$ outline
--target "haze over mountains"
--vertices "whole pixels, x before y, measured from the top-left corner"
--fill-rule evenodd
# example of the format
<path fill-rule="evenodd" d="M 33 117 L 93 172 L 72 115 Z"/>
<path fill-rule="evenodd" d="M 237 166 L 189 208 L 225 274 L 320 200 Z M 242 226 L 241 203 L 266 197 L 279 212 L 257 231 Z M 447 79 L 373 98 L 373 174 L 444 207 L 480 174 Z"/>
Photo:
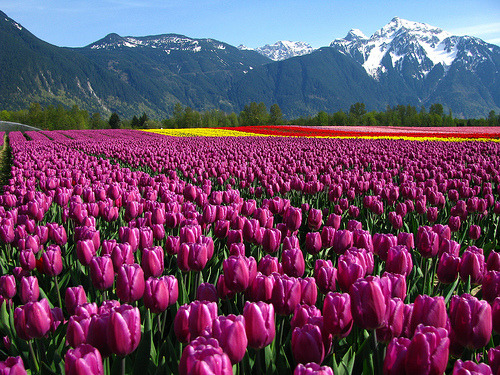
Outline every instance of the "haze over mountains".
<path fill-rule="evenodd" d="M 200 111 L 215 109 L 239 112 L 252 101 L 265 103 L 269 107 L 276 102 L 288 118 L 313 115 L 320 111 L 333 112 L 347 109 L 355 102 L 364 102 L 368 110 L 381 110 L 398 104 L 429 108 L 432 103 L 441 103 L 456 116 L 471 117 L 487 116 L 490 109 L 500 113 L 500 47 L 473 37 L 452 35 L 436 27 L 421 23 L 395 18 L 369 38 L 358 30 L 350 30 L 345 38 L 333 40 L 331 45 L 314 50 L 308 43 L 283 41 L 252 50 L 243 46 L 237 47 L 212 39 L 198 39 L 176 34 L 136 37 L 123 37 L 113 33 L 83 48 L 56 47 L 41 40 L 0 11 L 0 109 L 25 109 L 30 103 L 76 105 L 93 112 L 109 113 L 115 111 L 124 117 L 145 112 L 151 117 L 162 118 L 171 114 L 174 104 L 179 103 Z"/>

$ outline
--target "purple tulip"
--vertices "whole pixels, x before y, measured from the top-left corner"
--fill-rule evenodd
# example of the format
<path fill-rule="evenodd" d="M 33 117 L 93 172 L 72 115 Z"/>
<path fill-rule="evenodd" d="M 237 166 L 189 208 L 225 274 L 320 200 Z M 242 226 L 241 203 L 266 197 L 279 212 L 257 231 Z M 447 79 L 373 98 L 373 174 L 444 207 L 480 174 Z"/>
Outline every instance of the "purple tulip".
<path fill-rule="evenodd" d="M 146 278 L 151 276 L 155 277 L 159 277 L 163 273 L 164 269 L 164 254 L 163 249 L 159 246 L 155 246 L 150 248 L 144 248 L 142 251 L 142 257 L 141 266 L 144 271 L 144 274 Z"/>
<path fill-rule="evenodd" d="M 255 260 L 253 257 L 231 256 L 223 261 L 223 266 L 224 278 L 226 287 L 230 290 L 237 293 L 245 291 L 251 284 L 257 273 L 257 265 Z"/>
<path fill-rule="evenodd" d="M 349 294 L 332 293 L 328 293 L 325 297 L 323 306 L 324 328 L 327 332 L 338 338 L 343 338 L 348 336 L 353 326 L 353 320 L 351 310 L 351 299 Z"/>
<path fill-rule="evenodd" d="M 372 237 L 373 245 L 373 249 L 374 253 L 378 255 L 384 262 L 387 258 L 387 254 L 388 250 L 392 247 L 397 246 L 397 237 L 391 234 L 383 234 L 375 233 Z"/>
<path fill-rule="evenodd" d="M 297 363 L 304 363 L 314 362 L 319 364 L 323 361 L 325 354 L 325 349 L 323 343 L 321 330 L 317 325 L 311 324 L 305 324 L 304 326 L 295 328 L 292 333 L 292 338 L 291 345 L 294 358 Z"/>
<path fill-rule="evenodd" d="M 202 301 L 215 302 L 217 303 L 219 299 L 217 293 L 216 286 L 210 283 L 202 283 L 197 287 L 196 299 Z"/>
<path fill-rule="evenodd" d="M 352 253 L 348 252 L 339 257 L 338 262 L 337 278 L 338 284 L 341 290 L 345 292 L 348 292 L 352 284 L 357 280 L 365 276 L 366 272 L 366 267 L 362 260 L 358 257 Z"/>
<path fill-rule="evenodd" d="M 96 253 L 96 248 L 95 250 L 94 244 L 92 240 L 88 239 L 89 240 L 81 240 L 77 241 L 76 247 L 76 251 L 77 257 L 81 264 L 85 266 L 89 265 L 91 260 Z"/>
<path fill-rule="evenodd" d="M 20 285 L 19 296 L 23 304 L 27 304 L 29 302 L 33 302 L 38 300 L 40 291 L 39 292 L 39 288 L 38 279 L 34 276 L 30 276 L 26 277 L 22 277 Z"/>
<path fill-rule="evenodd" d="M 141 319 L 138 307 L 133 307 L 129 305 L 122 305 L 115 308 L 110 312 L 109 321 L 106 332 L 107 336 L 107 340 L 111 352 L 120 356 L 125 356 L 133 352 L 138 347 L 141 337 Z"/>
<path fill-rule="evenodd" d="M 308 232 L 306 235 L 306 241 L 305 245 L 306 251 L 310 254 L 317 254 L 321 251 L 322 247 L 322 243 L 321 234 L 318 232 Z"/>
<path fill-rule="evenodd" d="M 113 286 L 114 278 L 115 274 L 114 273 L 113 264 L 112 260 L 110 256 L 104 256 L 100 257 L 93 257 L 90 263 L 90 275 L 92 283 L 94 287 L 100 290 L 104 290 L 109 288 Z"/>
<path fill-rule="evenodd" d="M 185 347 L 182 353 L 179 365 L 179 375 L 188 375 L 197 373 L 204 374 L 231 375 L 233 374 L 231 361 L 227 354 L 219 346 L 217 340 L 213 339 L 198 338 Z"/>
<path fill-rule="evenodd" d="M 472 361 L 463 361 L 459 359 L 455 363 L 453 369 L 452 375 L 467 375 L 471 374 L 478 375 L 492 375 L 492 369 L 487 364 L 483 363 L 478 364 Z"/>
<path fill-rule="evenodd" d="M 282 262 L 283 272 L 289 276 L 294 277 L 300 277 L 304 274 L 305 270 L 305 263 L 302 251 L 297 248 L 295 249 L 290 249 L 282 251 Z"/>
<path fill-rule="evenodd" d="M 9 357 L 4 361 L 0 361 L 0 374 L 5 375 L 26 375 L 27 373 L 25 369 L 24 364 L 22 358 L 18 356 L 19 357 Z"/>
<path fill-rule="evenodd" d="M 386 266 L 386 272 L 397 273 L 403 275 L 406 277 L 411 273 L 413 267 L 413 263 L 411 255 L 405 245 L 400 245 L 393 247 L 389 248 L 387 253 Z"/>
<path fill-rule="evenodd" d="M 383 326 L 386 321 L 387 301 L 389 297 L 384 294 L 381 282 L 379 277 L 372 276 L 368 276 L 363 279 L 359 279 L 350 286 L 349 294 L 351 298 L 351 305 L 352 315 L 355 323 L 362 328 L 369 329 L 375 329 Z"/>
<path fill-rule="evenodd" d="M 300 228 L 302 221 L 302 213 L 301 209 L 290 206 L 286 211 L 283 219 L 290 231 L 294 232 Z"/>
<path fill-rule="evenodd" d="M 278 229 L 274 228 L 266 228 L 263 233 L 262 239 L 262 243 L 263 249 L 266 253 L 273 253 L 277 251 L 278 251 L 281 241 L 281 233 Z"/>
<path fill-rule="evenodd" d="M 498 375 L 500 372 L 500 346 L 496 346 L 498 347 L 492 348 L 488 351 L 488 361 L 494 375 Z"/>
<path fill-rule="evenodd" d="M 271 301 L 277 314 L 282 315 L 290 315 L 294 310 L 296 306 L 300 303 L 301 297 L 301 282 L 295 278 L 284 275 L 275 275 L 275 281 L 272 293 Z"/>
<path fill-rule="evenodd" d="M 464 347 L 475 349 L 483 348 L 490 340 L 492 329 L 492 316 L 491 307 L 486 301 L 478 299 L 468 294 L 464 294 L 461 296 L 453 296 L 450 303 L 450 313 L 449 313 L 451 329 L 454 331 L 457 342 Z"/>
<path fill-rule="evenodd" d="M 435 256 L 439 250 L 439 237 L 437 233 L 433 231 L 430 227 L 422 226 L 418 228 L 417 237 L 417 248 L 420 253 L 423 257 L 428 258 Z"/>
<path fill-rule="evenodd" d="M 468 232 L 469 236 L 469 238 L 473 240 L 477 240 L 480 238 L 481 234 L 481 227 L 473 224 L 474 225 L 471 225 Z"/>
<path fill-rule="evenodd" d="M 343 254 L 345 251 L 353 246 L 353 234 L 351 231 L 347 230 L 337 230 L 334 235 L 333 250 L 338 254 Z"/>
<path fill-rule="evenodd" d="M 248 300 L 256 302 L 258 301 L 262 301 L 267 303 L 271 301 L 273 286 L 274 288 L 274 276 L 268 276 L 262 274 L 262 273 L 258 272 L 255 278 L 250 286 L 246 291 L 246 296 Z"/>
<path fill-rule="evenodd" d="M 126 303 L 133 302 L 138 300 L 143 297 L 145 286 L 144 273 L 141 267 L 137 264 L 130 265 L 123 265 L 118 272 L 116 282 L 116 292 L 119 299 Z"/>
<path fill-rule="evenodd" d="M 145 289 L 143 297 L 144 305 L 154 313 L 159 313 L 165 311 L 168 306 L 175 304 L 178 298 L 178 282 L 174 275 L 170 275 L 168 276 L 164 276 L 158 279 L 153 277 L 148 278 L 145 283 Z"/>
<path fill-rule="evenodd" d="M 61 252 L 59 246 L 55 245 L 47 247 L 46 251 L 42 254 L 43 266 L 43 270 L 46 275 L 54 277 L 61 273 L 63 268 Z"/>
<path fill-rule="evenodd" d="M 266 255 L 260 259 L 257 270 L 263 274 L 264 275 L 268 276 L 272 274 L 274 272 L 278 273 L 282 273 L 281 265 L 279 262 L 278 258 L 274 257 L 270 255 Z"/>
<path fill-rule="evenodd" d="M 444 284 L 449 284 L 453 282 L 457 279 L 459 271 L 460 261 L 461 261 L 460 257 L 452 255 L 446 252 L 443 252 L 440 258 L 438 265 L 437 272 L 437 276 L 439 281 Z"/>
<path fill-rule="evenodd" d="M 319 230 L 322 224 L 322 212 L 321 210 L 312 208 L 308 213 L 307 224 L 310 230 L 315 231 Z"/>
<path fill-rule="evenodd" d="M 389 302 L 387 309 L 387 321 L 385 325 L 381 327 L 376 329 L 377 340 L 388 343 L 395 337 L 399 337 L 401 334 L 403 329 L 404 315 L 404 304 L 402 300 L 398 298 L 392 298 Z"/>
<path fill-rule="evenodd" d="M 418 295 L 415 300 L 413 305 L 413 309 L 410 326 L 410 331 L 413 332 L 420 323 L 426 326 L 432 326 L 438 328 L 446 328 L 448 317 L 444 300 L 442 296 L 431 297 L 427 295 Z"/>
<path fill-rule="evenodd" d="M 482 295 L 483 299 L 484 299 L 490 303 L 493 303 L 494 299 L 498 296 L 500 296 L 500 271 L 487 271 L 483 279 L 482 286 L 482 290 L 483 294 Z"/>
<path fill-rule="evenodd" d="M 309 305 L 315 305 L 317 300 L 317 293 L 318 289 L 314 278 L 312 277 L 305 277 L 307 278 L 299 279 L 301 284 L 301 303 Z"/>
<path fill-rule="evenodd" d="M 6 275 L 0 276 L 0 295 L 4 298 L 8 299 L 12 299 L 16 294 L 16 283 L 14 275 L 10 275 Z"/>
<path fill-rule="evenodd" d="M 447 335 L 447 331 L 443 328 L 439 328 L 421 325 L 419 325 L 416 330 L 414 335 L 408 347 L 405 362 L 405 366 L 406 374 L 443 374 L 446 368 L 448 362 L 450 341 Z"/>
<path fill-rule="evenodd" d="M 262 302 L 254 302 L 256 303 L 246 302 L 243 312 L 245 319 L 245 328 L 249 346 L 256 349 L 260 349 L 270 344 L 274 340 L 275 334 L 275 318 L 273 305 Z"/>
<path fill-rule="evenodd" d="M 321 317 L 321 311 L 317 307 L 313 305 L 301 304 L 296 307 L 293 313 L 293 316 L 290 323 L 292 330 L 297 327 L 301 327 L 310 322 L 311 318 Z"/>
<path fill-rule="evenodd" d="M 397 244 L 399 245 L 403 245 L 407 247 L 407 249 L 412 249 L 415 247 L 414 244 L 414 238 L 413 233 L 400 232 L 397 236 Z"/>
<path fill-rule="evenodd" d="M 203 334 L 204 331 L 207 330 L 211 331 L 213 320 L 217 318 L 217 304 L 213 302 L 199 301 L 194 301 L 189 304 L 189 312 L 188 327 L 191 339 L 195 338 Z"/>
<path fill-rule="evenodd" d="M 74 349 L 69 349 L 65 356 L 65 374 L 70 375 L 92 374 L 99 375 L 104 374 L 102 357 L 99 351 L 91 345 L 83 344 Z"/>
<path fill-rule="evenodd" d="M 84 289 L 82 285 L 74 287 L 68 287 L 65 292 L 65 303 L 66 309 L 70 315 L 74 315 L 77 306 L 87 302 L 86 294 Z"/>
<path fill-rule="evenodd" d="M 16 331 L 21 338 L 40 338 L 46 335 L 50 331 L 52 320 L 52 316 L 47 299 L 43 299 L 38 302 L 29 302 L 23 306 L 15 309 L 14 316 L 14 320 Z"/>
<path fill-rule="evenodd" d="M 485 267 L 485 263 L 484 259 L 483 250 L 474 246 L 469 246 L 462 255 L 459 269 L 459 273 L 461 280 L 466 282 L 470 276 L 471 285 L 477 285 L 481 284 L 483 279 Z"/>
<path fill-rule="evenodd" d="M 402 337 L 398 338 L 395 338 L 388 344 L 384 361 L 383 370 L 383 375 L 397 375 L 405 373 L 405 362 L 409 345 L 411 341 L 407 338 Z"/>
<path fill-rule="evenodd" d="M 459 216 L 450 216 L 448 223 L 451 232 L 458 232 L 460 228 L 461 224 L 461 220 Z"/>
<path fill-rule="evenodd" d="M 500 252 L 495 251 L 491 251 L 487 259 L 486 269 L 489 271 L 500 271 Z"/>
<path fill-rule="evenodd" d="M 19 252 L 19 262 L 21 266 L 24 270 L 30 271 L 35 269 L 36 267 L 36 260 L 34 252 L 31 250 L 23 250 Z"/>
<path fill-rule="evenodd" d="M 82 344 L 86 343 L 90 324 L 91 320 L 91 317 L 83 315 L 72 315 L 69 319 L 66 334 L 66 338 L 67 342 L 71 347 L 75 348 Z"/>
<path fill-rule="evenodd" d="M 230 359 L 232 364 L 236 364 L 242 360 L 246 352 L 248 341 L 245 328 L 245 318 L 241 315 L 237 316 L 230 314 L 231 315 L 218 317 L 213 321 L 212 332 L 212 336 L 218 341 L 220 346 Z"/>

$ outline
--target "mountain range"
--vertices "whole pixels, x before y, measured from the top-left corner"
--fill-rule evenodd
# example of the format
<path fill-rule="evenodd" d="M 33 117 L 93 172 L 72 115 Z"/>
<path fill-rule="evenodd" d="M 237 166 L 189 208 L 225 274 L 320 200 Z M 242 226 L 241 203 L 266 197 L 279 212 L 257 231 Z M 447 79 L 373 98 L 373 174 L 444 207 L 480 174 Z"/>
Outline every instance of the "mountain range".
<path fill-rule="evenodd" d="M 429 107 L 432 103 L 440 103 L 458 117 L 484 117 L 492 110 L 500 113 L 500 47 L 470 36 L 454 36 L 438 28 L 423 23 L 407 21 L 396 17 L 369 38 L 358 30 L 350 30 L 345 38 L 333 40 L 329 46 L 315 49 L 303 42 L 282 41 L 255 49 L 234 46 L 212 39 L 198 39 L 176 34 L 168 34 L 140 37 L 123 37 L 114 33 L 82 48 L 57 47 L 43 41 L 0 11 L 0 109 L 14 110 L 26 108 L 30 103 L 76 105 L 93 112 L 109 113 L 115 112 L 128 117 L 145 112 L 152 118 L 163 118 L 170 115 L 176 102 L 200 111 L 215 109 L 239 112 L 252 101 L 265 103 L 268 108 L 277 102 L 286 118 L 314 115 L 320 111 L 332 112 L 349 109 L 354 102 L 363 102 L 368 110 L 380 110 L 400 104 Z"/>

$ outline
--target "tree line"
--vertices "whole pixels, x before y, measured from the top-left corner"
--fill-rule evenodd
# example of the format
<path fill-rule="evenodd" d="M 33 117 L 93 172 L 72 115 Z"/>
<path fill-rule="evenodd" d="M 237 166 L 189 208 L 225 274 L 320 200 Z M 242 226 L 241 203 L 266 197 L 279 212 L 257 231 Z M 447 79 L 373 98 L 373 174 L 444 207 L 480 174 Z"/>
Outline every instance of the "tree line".
<path fill-rule="evenodd" d="M 454 118 L 451 112 L 446 113 L 443 106 L 438 103 L 431 105 L 428 110 L 423 106 L 417 110 L 416 106 L 406 105 L 387 106 L 385 111 L 367 111 L 364 103 L 354 103 L 347 112 L 340 110 L 331 114 L 321 110 L 314 116 L 310 116 L 293 119 L 285 119 L 278 104 L 271 105 L 269 111 L 264 103 L 251 102 L 245 106 L 239 114 L 233 113 L 227 113 L 216 109 L 200 112 L 179 103 L 174 105 L 171 116 L 160 121 L 149 118 L 146 113 L 134 116 L 130 119 L 121 119 L 117 113 L 112 113 L 108 118 L 98 113 L 90 113 L 75 105 L 69 108 L 60 105 L 56 106 L 50 105 L 44 108 L 39 103 L 32 103 L 28 109 L 16 111 L 0 111 L 0 120 L 16 122 L 48 130 L 63 129 L 140 128 L 188 128 L 211 127 L 230 127 L 264 125 L 334 126 L 352 126 L 356 125 L 371 126 L 409 126 L 424 127 L 431 126 L 435 127 L 446 126 L 500 126 L 500 116 L 492 110 L 486 118 L 472 119 Z"/>

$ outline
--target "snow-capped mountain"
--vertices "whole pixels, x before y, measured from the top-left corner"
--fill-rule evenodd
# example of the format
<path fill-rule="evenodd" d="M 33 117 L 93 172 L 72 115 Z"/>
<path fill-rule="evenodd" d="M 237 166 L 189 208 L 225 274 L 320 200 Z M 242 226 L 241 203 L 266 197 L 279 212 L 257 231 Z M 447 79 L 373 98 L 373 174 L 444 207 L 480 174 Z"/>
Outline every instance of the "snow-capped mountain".
<path fill-rule="evenodd" d="M 254 49 L 259 53 L 275 61 L 279 61 L 287 59 L 292 57 L 305 55 L 311 53 L 315 49 L 308 44 L 304 42 L 296 41 L 279 41 L 271 45 L 267 45 Z M 238 48 L 241 50 L 249 50 L 249 48 L 241 44 Z"/>
<path fill-rule="evenodd" d="M 466 65 L 467 69 L 474 71 L 480 63 L 493 59 L 491 54 L 498 54 L 500 48 L 473 37 L 465 36 L 455 36 L 439 28 L 423 23 L 410 21 L 395 17 L 386 25 L 375 33 L 369 38 L 358 30 L 351 30 L 345 38 L 335 40 L 329 45 L 349 56 L 362 65 L 368 74 L 377 79 L 389 70 L 393 69 L 410 78 L 419 80 L 423 79 L 436 67 L 440 65 L 446 74 L 454 62 L 459 61 Z"/>
<path fill-rule="evenodd" d="M 168 54 L 174 51 L 181 51 L 200 52 L 202 49 L 211 51 L 216 50 L 222 50 L 226 49 L 227 44 L 211 39 L 196 39 L 177 34 L 167 34 L 151 36 L 137 37 L 123 37 L 117 34 L 109 34 L 104 38 L 86 47 L 95 50 L 103 49 L 110 50 L 117 49 L 126 47 L 131 48 L 143 48 L 147 47 L 163 51 Z"/>

